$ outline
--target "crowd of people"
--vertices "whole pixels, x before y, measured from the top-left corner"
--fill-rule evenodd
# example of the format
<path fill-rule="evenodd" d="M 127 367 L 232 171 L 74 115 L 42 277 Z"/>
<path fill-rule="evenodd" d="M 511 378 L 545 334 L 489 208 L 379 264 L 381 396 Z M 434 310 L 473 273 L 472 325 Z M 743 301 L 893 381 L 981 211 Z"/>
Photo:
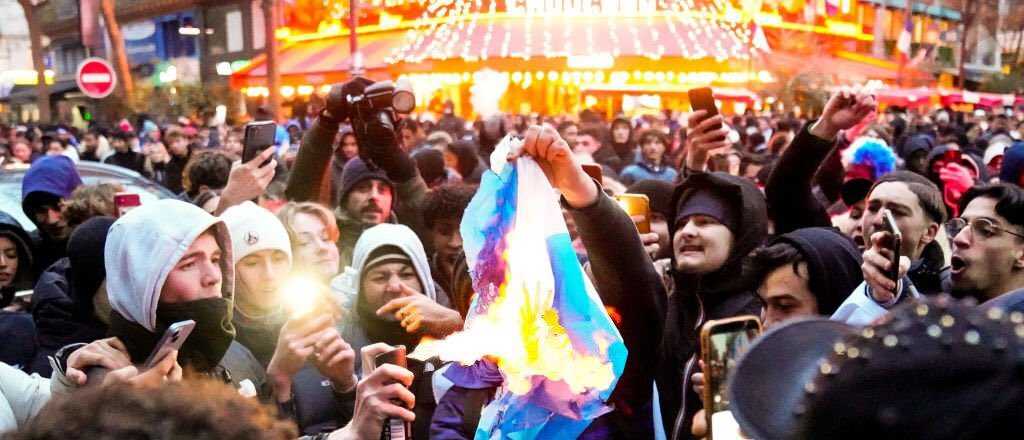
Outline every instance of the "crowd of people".
<path fill-rule="evenodd" d="M 149 118 L 81 131 L 68 127 L 0 126 L 0 169 L 24 169 L 20 207 L 36 228 L 24 229 L 11 213 L 0 212 L 0 336 L 0 432 L 12 439 L 121 438 L 379 438 L 387 418 L 411 422 L 413 439 L 473 438 L 483 407 L 502 391 L 498 372 L 481 373 L 479 388 L 455 387 L 443 361 L 409 359 L 407 367 L 374 364 L 373 357 L 401 344 L 411 352 L 424 338 L 440 339 L 462 329 L 475 293 L 458 226 L 499 140 L 517 134 L 558 192 L 575 251 L 629 349 L 626 367 L 608 402 L 613 409 L 590 425 L 583 438 L 702 438 L 708 434 L 701 393 L 700 330 L 707 321 L 754 314 L 767 330 L 761 351 L 807 320 L 839 322 L 853 330 L 828 340 L 807 373 L 783 375 L 807 357 L 780 347 L 769 353 L 763 381 L 794 385 L 765 411 L 798 417 L 781 431 L 762 428 L 738 391 L 732 396 L 740 426 L 764 438 L 976 438 L 1020 426 L 1024 389 L 1019 367 L 1024 339 L 1024 118 L 1011 109 L 910 111 L 894 107 L 882 112 L 869 92 L 846 90 L 835 92 L 818 117 L 752 112 L 730 117 L 674 112 L 608 120 L 596 112 L 554 116 L 495 115 L 470 123 L 455 115 L 451 104 L 436 118 L 423 115 L 401 119 L 393 143 L 358 138 L 347 121 L 323 107 L 280 124 L 274 146 L 242 164 L 243 128 L 179 120 L 159 125 Z M 113 183 L 83 184 L 75 163 L 99 161 L 133 170 L 177 195 L 120 212 L 113 199 L 123 188 Z M 191 319 L 196 325 L 180 349 L 149 359 L 168 327 Z M 651 210 L 646 218 L 630 217 L 610 195 L 645 194 Z M 984 356 L 950 348 L 961 344 L 989 349 Z M 601 167 L 599 179 L 583 170 L 585 163 Z M 651 233 L 639 233 L 637 223 L 650 221 Z M 888 348 L 903 348 L 907 355 L 885 355 Z M 928 408 L 933 395 L 944 412 Z M 931 338 L 947 349 L 930 349 Z"/>

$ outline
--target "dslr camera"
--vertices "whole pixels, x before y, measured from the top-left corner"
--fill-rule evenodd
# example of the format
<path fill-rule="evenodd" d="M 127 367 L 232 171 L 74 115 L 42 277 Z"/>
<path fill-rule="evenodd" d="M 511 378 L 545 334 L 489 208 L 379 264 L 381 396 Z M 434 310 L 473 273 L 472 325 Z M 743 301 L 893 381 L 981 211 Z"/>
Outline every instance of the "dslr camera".
<path fill-rule="evenodd" d="M 363 78 L 356 78 L 344 85 L 333 87 L 327 101 L 327 110 L 340 122 L 347 119 L 351 124 L 359 146 L 359 155 L 370 167 L 376 167 L 373 156 L 378 156 L 393 148 L 398 148 L 399 136 L 397 129 L 398 115 L 411 113 L 415 107 L 415 98 L 411 90 L 405 87 L 397 86 L 389 80 L 373 83 Z M 357 83 L 365 86 L 360 92 L 354 93 L 359 87 L 351 87 Z"/>

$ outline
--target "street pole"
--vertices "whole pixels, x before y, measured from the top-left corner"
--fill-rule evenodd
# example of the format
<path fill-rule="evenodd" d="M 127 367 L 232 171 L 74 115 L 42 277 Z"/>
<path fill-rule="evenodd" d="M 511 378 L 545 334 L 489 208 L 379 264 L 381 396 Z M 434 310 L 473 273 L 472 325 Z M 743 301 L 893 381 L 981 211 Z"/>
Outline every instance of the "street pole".
<path fill-rule="evenodd" d="M 264 16 L 265 32 L 265 41 L 268 95 L 268 100 L 267 107 L 275 122 L 278 120 L 280 113 L 280 81 L 277 59 L 278 42 L 276 38 L 277 12 L 276 0 L 263 0 L 262 3 Z"/>
<path fill-rule="evenodd" d="M 36 70 L 37 76 L 36 95 L 37 93 L 37 106 L 39 110 L 39 122 L 50 122 L 51 118 L 50 99 L 50 95 L 49 88 L 46 82 L 45 70 L 46 70 L 43 58 L 43 52 L 41 31 L 35 15 L 35 7 L 30 0 L 18 0 L 23 9 L 26 21 L 28 25 L 30 37 L 30 44 L 34 69 Z"/>
<path fill-rule="evenodd" d="M 359 5 L 358 0 L 350 0 L 349 24 L 350 68 L 351 76 L 356 76 L 362 74 L 362 61 L 358 49 L 358 39 L 357 35 L 358 21 L 358 11 Z"/>

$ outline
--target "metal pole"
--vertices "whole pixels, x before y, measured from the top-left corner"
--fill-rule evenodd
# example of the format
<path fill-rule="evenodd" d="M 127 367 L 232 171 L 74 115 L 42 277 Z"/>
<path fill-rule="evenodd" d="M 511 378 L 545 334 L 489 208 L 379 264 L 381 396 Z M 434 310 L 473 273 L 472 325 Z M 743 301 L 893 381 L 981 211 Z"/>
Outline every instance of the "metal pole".
<path fill-rule="evenodd" d="M 280 81 L 277 58 L 278 43 L 276 37 L 277 13 L 276 0 L 263 0 L 262 4 L 263 8 L 265 29 L 265 41 L 268 95 L 268 108 L 275 122 L 278 120 L 280 109 Z"/>
<path fill-rule="evenodd" d="M 350 0 L 349 25 L 350 67 L 351 76 L 362 75 L 362 60 L 358 50 L 358 38 L 357 34 L 359 5 L 358 0 Z"/>

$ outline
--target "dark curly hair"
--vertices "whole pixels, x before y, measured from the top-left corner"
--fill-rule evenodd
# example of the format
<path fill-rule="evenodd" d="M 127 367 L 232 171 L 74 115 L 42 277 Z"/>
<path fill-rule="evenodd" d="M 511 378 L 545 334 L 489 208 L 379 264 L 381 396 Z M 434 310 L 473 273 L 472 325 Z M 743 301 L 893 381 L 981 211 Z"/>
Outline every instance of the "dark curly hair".
<path fill-rule="evenodd" d="M 226 186 L 234 158 L 228 153 L 217 150 L 204 150 L 193 155 L 185 166 L 182 174 L 184 187 L 190 198 L 194 198 L 198 193 L 202 185 L 212 190 L 222 189 Z"/>
<path fill-rule="evenodd" d="M 73 394 L 52 399 L 36 417 L 16 433 L 6 435 L 5 440 L 73 440 L 78 439 L 101 440 L 139 439 L 184 440 L 290 440 L 297 437 L 297 429 L 291 422 L 278 419 L 274 408 L 262 404 L 256 399 L 244 397 L 231 387 L 221 382 L 205 379 L 171 383 L 156 389 L 144 389 L 125 384 L 85 388 Z"/>
<path fill-rule="evenodd" d="M 451 219 L 460 221 L 466 208 L 476 191 L 477 187 L 468 185 L 455 183 L 442 185 L 427 194 L 423 203 L 424 223 L 427 228 L 433 228 L 436 223 L 442 220 Z"/>

